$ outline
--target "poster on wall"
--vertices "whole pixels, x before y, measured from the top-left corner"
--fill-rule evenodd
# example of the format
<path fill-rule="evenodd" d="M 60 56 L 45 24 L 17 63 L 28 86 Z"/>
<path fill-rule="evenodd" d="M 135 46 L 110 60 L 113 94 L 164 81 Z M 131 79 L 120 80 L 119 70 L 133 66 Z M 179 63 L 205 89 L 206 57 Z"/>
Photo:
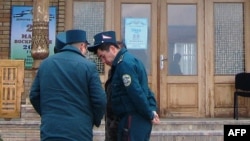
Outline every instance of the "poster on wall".
<path fill-rule="evenodd" d="M 32 12 L 33 7 L 31 6 L 13 6 L 12 9 L 12 17 L 11 22 L 12 20 L 11 27 L 11 41 L 10 45 L 11 49 L 10 58 L 12 59 L 25 60 L 25 68 L 31 68 L 33 63 L 33 59 L 31 55 L 32 32 L 33 16 Z M 49 26 L 49 55 L 53 55 L 54 53 L 55 40 L 56 32 L 56 7 L 50 7 L 49 10 L 50 17 Z"/>
<path fill-rule="evenodd" d="M 128 49 L 145 49 L 147 48 L 148 34 L 148 22 L 147 18 L 125 18 L 125 42 Z"/>

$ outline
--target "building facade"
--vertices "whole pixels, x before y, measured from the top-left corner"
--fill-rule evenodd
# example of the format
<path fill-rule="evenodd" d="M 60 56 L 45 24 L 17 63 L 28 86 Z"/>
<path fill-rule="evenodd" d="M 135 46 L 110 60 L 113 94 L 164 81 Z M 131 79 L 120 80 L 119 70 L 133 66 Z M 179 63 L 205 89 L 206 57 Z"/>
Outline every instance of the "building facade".
<path fill-rule="evenodd" d="M 71 29 L 82 29 L 87 31 L 88 35 L 88 40 L 93 43 L 92 38 L 96 33 L 109 30 L 114 30 L 117 34 L 117 39 L 125 42 L 129 51 L 142 60 L 147 69 L 149 84 L 156 96 L 161 117 L 232 117 L 233 113 L 233 103 L 234 81 L 235 74 L 242 72 L 250 72 L 250 0 L 50 0 L 50 6 L 56 7 L 56 33 Z M 33 0 L 2 0 L 0 3 L 0 59 L 11 59 L 11 40 L 12 10 L 13 6 L 33 6 Z M 30 68 L 25 68 L 24 79 L 24 89 L 21 100 L 21 105 L 30 105 L 28 98 L 30 86 L 33 80 L 34 71 Z M 103 84 L 107 78 L 109 68 L 100 62 L 97 57 L 89 53 L 87 56 L 97 64 Z M 239 112 L 241 116 L 249 117 L 250 101 L 242 98 L 240 101 L 240 110 Z M 180 73 L 170 73 L 173 63 L 180 69 Z M 175 62 L 175 53 L 180 56 L 179 62 Z M 172 72 L 178 72 L 176 67 Z"/>

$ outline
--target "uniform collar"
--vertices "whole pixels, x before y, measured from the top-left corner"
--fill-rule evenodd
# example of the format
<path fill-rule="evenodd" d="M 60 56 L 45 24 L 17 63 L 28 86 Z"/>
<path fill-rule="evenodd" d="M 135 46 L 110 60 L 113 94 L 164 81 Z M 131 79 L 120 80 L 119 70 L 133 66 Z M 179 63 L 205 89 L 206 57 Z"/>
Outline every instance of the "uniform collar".
<path fill-rule="evenodd" d="M 67 45 L 63 47 L 60 51 L 61 52 L 68 51 L 76 53 L 84 57 L 85 57 L 80 51 L 80 50 L 75 47 L 71 45 Z"/>
<path fill-rule="evenodd" d="M 117 55 L 116 56 L 112 64 L 112 66 L 115 66 L 123 60 L 123 56 L 126 51 L 127 53 L 127 49 L 125 48 L 121 48 Z"/>

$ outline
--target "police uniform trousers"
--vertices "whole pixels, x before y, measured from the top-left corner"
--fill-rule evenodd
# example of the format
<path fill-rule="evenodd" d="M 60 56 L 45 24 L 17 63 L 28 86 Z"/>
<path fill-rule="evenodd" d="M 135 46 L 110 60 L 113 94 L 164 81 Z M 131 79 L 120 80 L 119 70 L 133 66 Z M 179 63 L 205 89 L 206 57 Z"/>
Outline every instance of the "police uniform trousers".
<path fill-rule="evenodd" d="M 126 115 L 121 117 L 118 128 L 118 141 L 148 141 L 150 140 L 150 136 L 152 128 L 152 122 L 149 120 L 145 118 L 144 119 L 141 115 L 134 113 L 136 114 L 132 114 Z"/>

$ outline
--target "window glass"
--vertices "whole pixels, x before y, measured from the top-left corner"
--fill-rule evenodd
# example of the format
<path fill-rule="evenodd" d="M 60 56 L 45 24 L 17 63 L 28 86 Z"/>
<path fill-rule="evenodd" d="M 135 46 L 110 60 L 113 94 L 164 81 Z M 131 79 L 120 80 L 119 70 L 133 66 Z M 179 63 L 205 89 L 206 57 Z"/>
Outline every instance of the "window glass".
<path fill-rule="evenodd" d="M 168 49 L 167 47 L 168 53 L 168 75 L 196 75 L 197 73 L 197 49 L 196 45 L 197 41 L 197 35 L 196 14 L 197 14 L 196 9 L 196 5 L 168 5 L 168 19 L 168 29 L 167 27 L 168 33 Z"/>
<path fill-rule="evenodd" d="M 233 75 L 237 73 L 245 71 L 244 70 L 244 51 L 245 53 L 244 46 L 244 36 L 243 21 L 244 23 L 243 14 L 243 4 L 241 3 L 215 3 L 214 6 L 214 34 L 215 38 L 214 42 L 215 50 L 215 60 L 214 58 L 215 66 L 215 75 Z"/>

